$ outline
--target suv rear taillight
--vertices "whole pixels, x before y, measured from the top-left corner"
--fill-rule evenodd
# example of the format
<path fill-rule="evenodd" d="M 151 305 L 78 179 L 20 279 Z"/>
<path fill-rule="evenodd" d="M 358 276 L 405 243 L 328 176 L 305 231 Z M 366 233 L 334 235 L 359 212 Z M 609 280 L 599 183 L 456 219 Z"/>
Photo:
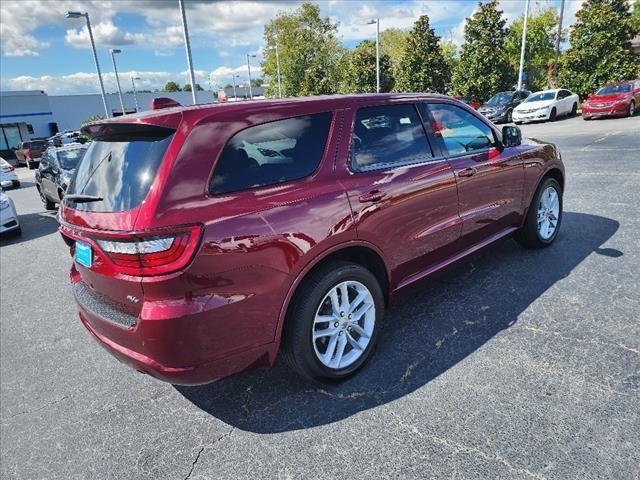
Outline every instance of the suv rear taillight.
<path fill-rule="evenodd" d="M 28 158 L 32 158 L 32 154 L 31 150 L 28 150 L 25 152 L 25 156 Z"/>
<path fill-rule="evenodd" d="M 113 264 L 115 270 L 123 274 L 137 276 L 150 276 L 168 274 L 184 268 L 192 259 L 199 244 L 202 228 L 196 225 L 191 226 L 179 227 L 143 232 L 135 232 L 126 234 L 116 233 L 103 236 L 76 237 L 81 240 L 90 239 L 92 244 L 102 253 L 105 258 Z"/>

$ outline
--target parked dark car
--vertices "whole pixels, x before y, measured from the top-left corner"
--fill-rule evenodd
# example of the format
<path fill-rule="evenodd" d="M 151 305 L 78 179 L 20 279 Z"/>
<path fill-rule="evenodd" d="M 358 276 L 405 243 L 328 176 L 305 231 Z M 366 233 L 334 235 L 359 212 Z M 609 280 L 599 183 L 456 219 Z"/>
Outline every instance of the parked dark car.
<path fill-rule="evenodd" d="M 38 169 L 35 174 L 36 186 L 40 197 L 47 210 L 55 210 L 56 204 L 60 203 L 77 167 L 87 150 L 87 146 L 78 144 L 73 144 L 62 147 L 49 147 L 45 152 L 42 158 Z"/>
<path fill-rule="evenodd" d="M 513 235 L 525 247 L 540 248 L 553 243 L 561 223 L 564 168 L 557 148 L 550 143 L 521 138 L 518 126 L 497 127 L 468 106 L 449 97 L 423 94 L 379 94 L 281 99 L 168 108 L 100 121 L 82 129 L 93 140 L 59 208 L 60 230 L 73 258 L 70 276 L 82 323 L 102 346 L 135 369 L 172 383 L 201 384 L 258 366 L 273 366 L 280 351 L 293 369 L 312 380 L 341 380 L 358 371 L 372 354 L 386 305 L 404 288 L 499 239 Z"/>
<path fill-rule="evenodd" d="M 532 93 L 527 90 L 522 90 L 520 91 L 513 91 L 501 92 L 495 95 L 490 99 L 479 107 L 478 111 L 494 123 L 499 123 L 504 122 L 508 123 L 512 122 L 512 117 L 513 109 L 528 97 Z"/>
<path fill-rule="evenodd" d="M 40 140 L 29 141 L 21 142 L 18 149 L 15 152 L 18 165 L 23 164 L 30 169 L 34 169 L 38 164 L 43 153 L 46 148 L 46 141 Z"/>
<path fill-rule="evenodd" d="M 634 116 L 640 103 L 640 80 L 628 81 L 613 83 L 600 88 L 594 95 L 590 95 L 584 103 L 582 107 L 582 116 L 584 120 L 589 120 L 593 118 L 612 116 L 617 117 Z"/>

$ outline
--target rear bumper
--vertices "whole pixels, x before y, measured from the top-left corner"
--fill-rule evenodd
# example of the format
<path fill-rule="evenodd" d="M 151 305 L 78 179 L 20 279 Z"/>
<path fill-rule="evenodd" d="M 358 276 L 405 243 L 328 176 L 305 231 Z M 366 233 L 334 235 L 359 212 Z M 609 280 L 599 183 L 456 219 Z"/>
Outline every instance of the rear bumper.
<path fill-rule="evenodd" d="M 171 300 L 170 315 L 145 315 L 154 308 L 144 304 L 139 314 L 125 313 L 97 298 L 91 299 L 87 292 L 88 287 L 76 288 L 82 282 L 74 282 L 74 293 L 81 321 L 100 345 L 122 362 L 141 372 L 172 384 L 194 385 L 208 383 L 252 368 L 274 365 L 279 345 L 275 342 L 259 345 L 251 345 L 245 348 L 231 350 L 225 349 L 221 345 L 228 342 L 216 342 L 233 328 L 224 318 L 224 313 L 216 315 L 216 310 L 206 311 L 206 321 L 202 323 L 202 318 L 187 301 Z"/>
<path fill-rule="evenodd" d="M 80 307 L 80 318 L 83 324 L 101 346 L 120 361 L 143 373 L 148 374 L 160 380 L 174 384 L 187 385 L 197 385 L 210 383 L 240 372 L 264 366 L 271 366 L 275 363 L 278 347 L 277 343 L 273 343 L 250 349 L 212 361 L 195 365 L 175 367 L 164 365 L 150 357 L 125 347 L 102 335 L 95 330 L 90 322 L 89 317 Z"/>

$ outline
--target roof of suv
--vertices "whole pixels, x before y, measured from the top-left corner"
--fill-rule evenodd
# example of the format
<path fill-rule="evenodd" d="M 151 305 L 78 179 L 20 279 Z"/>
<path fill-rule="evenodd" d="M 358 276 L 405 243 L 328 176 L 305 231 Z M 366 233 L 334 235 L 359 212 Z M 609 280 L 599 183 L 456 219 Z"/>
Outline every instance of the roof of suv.
<path fill-rule="evenodd" d="M 339 100 L 351 102 L 367 101 L 373 99 L 389 100 L 443 98 L 451 98 L 444 95 L 432 93 L 385 93 L 381 94 L 365 94 L 333 95 L 266 99 L 232 102 L 222 102 L 171 107 L 157 110 L 150 110 L 103 120 L 95 123 L 128 123 L 132 122 L 155 123 L 154 120 L 186 112 L 201 111 L 209 111 L 214 112 L 219 109 L 226 111 L 236 111 L 240 112 L 251 110 L 258 106 L 265 108 L 281 105 L 304 104 L 333 104 Z"/>

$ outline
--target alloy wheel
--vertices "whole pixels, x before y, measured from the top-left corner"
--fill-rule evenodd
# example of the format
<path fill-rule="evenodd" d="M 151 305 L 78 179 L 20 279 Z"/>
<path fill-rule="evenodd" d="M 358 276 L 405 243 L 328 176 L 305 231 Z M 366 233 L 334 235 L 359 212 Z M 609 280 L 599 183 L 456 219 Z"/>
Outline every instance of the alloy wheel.
<path fill-rule="evenodd" d="M 376 314 L 373 296 L 365 285 L 357 281 L 347 280 L 333 286 L 321 301 L 314 318 L 312 336 L 312 342 L 317 359 L 324 365 L 329 368 L 338 370 L 350 366 L 362 356 L 370 342 L 374 331 Z"/>
<path fill-rule="evenodd" d="M 559 194 L 553 186 L 549 186 L 542 193 L 537 214 L 537 219 L 538 233 L 543 240 L 549 240 L 554 234 L 557 228 L 559 217 Z"/>

